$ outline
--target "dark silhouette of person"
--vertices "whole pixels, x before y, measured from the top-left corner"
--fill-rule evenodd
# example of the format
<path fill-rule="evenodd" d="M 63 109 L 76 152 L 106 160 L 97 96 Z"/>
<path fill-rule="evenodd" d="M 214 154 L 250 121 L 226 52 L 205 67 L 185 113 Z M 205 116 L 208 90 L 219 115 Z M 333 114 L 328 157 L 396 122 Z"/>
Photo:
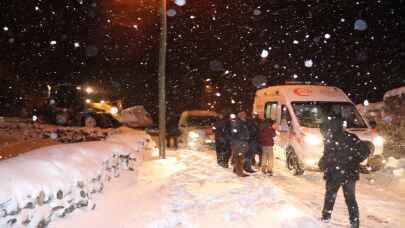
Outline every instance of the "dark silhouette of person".
<path fill-rule="evenodd" d="M 350 222 L 352 228 L 358 228 L 360 223 L 359 218 L 359 211 L 355 193 L 356 183 L 359 179 L 360 163 L 366 159 L 370 155 L 370 150 L 365 142 L 363 142 L 355 135 L 345 131 L 343 126 L 344 122 L 340 116 L 331 116 L 325 118 L 321 126 L 321 131 L 324 136 L 324 153 L 319 162 L 319 168 L 323 171 L 326 184 L 326 190 L 323 209 L 322 212 L 322 221 L 326 223 L 330 221 L 338 190 L 342 187 L 346 204 L 349 212 Z"/>

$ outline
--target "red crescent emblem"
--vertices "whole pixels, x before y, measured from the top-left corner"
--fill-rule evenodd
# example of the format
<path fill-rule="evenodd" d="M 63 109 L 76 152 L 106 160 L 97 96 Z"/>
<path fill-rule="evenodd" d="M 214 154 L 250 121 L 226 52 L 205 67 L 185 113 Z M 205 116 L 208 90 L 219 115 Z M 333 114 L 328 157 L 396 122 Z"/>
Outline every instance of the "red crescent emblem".
<path fill-rule="evenodd" d="M 297 88 L 293 90 L 294 94 L 295 94 L 299 96 L 309 96 L 309 95 L 311 92 L 312 91 L 304 88 Z"/>

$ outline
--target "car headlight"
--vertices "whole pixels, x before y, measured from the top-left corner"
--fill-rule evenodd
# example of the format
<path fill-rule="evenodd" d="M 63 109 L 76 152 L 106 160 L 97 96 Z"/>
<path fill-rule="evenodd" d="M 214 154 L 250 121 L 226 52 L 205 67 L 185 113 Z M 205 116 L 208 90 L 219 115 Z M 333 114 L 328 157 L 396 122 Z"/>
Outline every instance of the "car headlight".
<path fill-rule="evenodd" d="M 201 136 L 199 134 L 193 131 L 189 132 L 188 136 L 193 139 L 199 138 Z"/>
<path fill-rule="evenodd" d="M 380 136 L 378 136 L 373 139 L 373 143 L 374 145 L 379 147 L 383 146 L 384 142 L 384 139 Z"/>
<path fill-rule="evenodd" d="M 305 134 L 304 140 L 306 144 L 313 145 L 320 145 L 322 142 L 322 138 L 318 136 L 310 134 L 306 135 Z"/>
<path fill-rule="evenodd" d="M 118 112 L 119 111 L 117 107 L 114 106 L 110 108 L 110 112 L 112 115 L 116 115 Z"/>

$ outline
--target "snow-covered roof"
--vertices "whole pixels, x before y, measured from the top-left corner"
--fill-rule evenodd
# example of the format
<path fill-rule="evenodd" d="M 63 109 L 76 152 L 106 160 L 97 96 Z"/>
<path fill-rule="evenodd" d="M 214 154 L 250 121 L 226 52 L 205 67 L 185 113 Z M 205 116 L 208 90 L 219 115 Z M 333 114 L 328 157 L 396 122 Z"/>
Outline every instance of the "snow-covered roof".
<path fill-rule="evenodd" d="M 218 116 L 218 114 L 216 112 L 203 110 L 192 110 L 188 111 L 184 111 L 182 114 L 182 116 Z"/>
<path fill-rule="evenodd" d="M 346 102 L 351 102 L 351 101 L 342 90 L 336 87 L 319 85 L 307 85 L 286 85 L 272 86 L 262 89 L 256 91 L 256 97 L 262 97 L 262 98 L 271 96 L 275 96 L 280 95 L 289 101 L 317 101 Z"/>
<path fill-rule="evenodd" d="M 401 87 L 387 91 L 384 95 L 384 100 L 389 97 L 395 96 L 399 96 L 403 94 L 405 94 L 405 86 L 403 86 Z"/>

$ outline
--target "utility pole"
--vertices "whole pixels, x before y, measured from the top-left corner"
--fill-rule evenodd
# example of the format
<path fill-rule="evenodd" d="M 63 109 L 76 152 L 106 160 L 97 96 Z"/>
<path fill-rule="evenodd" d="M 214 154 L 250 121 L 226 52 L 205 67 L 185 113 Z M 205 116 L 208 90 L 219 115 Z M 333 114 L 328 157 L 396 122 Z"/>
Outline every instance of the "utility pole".
<path fill-rule="evenodd" d="M 166 90 L 166 67 L 167 33 L 167 15 L 166 17 L 167 7 L 166 0 L 161 0 L 161 24 L 159 60 L 159 119 L 159 154 L 160 158 L 165 159 L 166 157 Z"/>

